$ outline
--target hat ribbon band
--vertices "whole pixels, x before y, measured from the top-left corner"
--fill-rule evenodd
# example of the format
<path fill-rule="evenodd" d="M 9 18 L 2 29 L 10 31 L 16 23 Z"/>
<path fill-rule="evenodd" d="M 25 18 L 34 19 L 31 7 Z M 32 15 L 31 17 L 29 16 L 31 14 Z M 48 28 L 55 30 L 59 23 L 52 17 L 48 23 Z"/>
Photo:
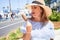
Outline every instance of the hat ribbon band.
<path fill-rule="evenodd" d="M 32 3 L 43 5 L 45 5 L 37 1 L 33 1 Z"/>

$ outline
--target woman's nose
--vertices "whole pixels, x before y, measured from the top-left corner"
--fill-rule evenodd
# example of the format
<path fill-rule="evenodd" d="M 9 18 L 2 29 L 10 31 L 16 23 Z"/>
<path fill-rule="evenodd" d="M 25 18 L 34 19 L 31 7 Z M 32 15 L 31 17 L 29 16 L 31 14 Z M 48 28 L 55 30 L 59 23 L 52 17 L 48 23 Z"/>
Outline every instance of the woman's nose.
<path fill-rule="evenodd" d="M 34 12 L 34 9 L 31 10 Z"/>

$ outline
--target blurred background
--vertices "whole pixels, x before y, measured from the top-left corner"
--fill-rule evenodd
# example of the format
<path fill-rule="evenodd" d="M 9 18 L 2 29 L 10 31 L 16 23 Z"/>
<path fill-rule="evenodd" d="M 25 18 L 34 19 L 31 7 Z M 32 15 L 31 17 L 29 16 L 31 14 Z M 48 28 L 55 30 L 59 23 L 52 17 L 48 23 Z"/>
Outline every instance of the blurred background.
<path fill-rule="evenodd" d="M 10 19 L 11 19 L 11 16 L 13 20 L 14 19 L 19 16 L 21 11 L 27 11 L 25 10 L 28 8 L 25 8 L 25 5 L 29 4 L 34 0 L 24 0 L 26 1 L 22 0 L 0 0 L 0 22 L 3 21 Z M 60 19 L 59 14 L 60 16 L 60 0 L 45 0 L 46 5 L 50 7 L 51 8 L 53 13 L 52 12 L 53 17 L 49 17 L 50 20 L 53 21 L 60 21 L 59 17 Z M 57 17 L 58 15 L 58 19 Z M 27 12 L 25 12 L 25 13 L 26 13 Z M 12 15 L 13 15 L 13 16 L 12 17 Z M 57 16 L 56 17 L 56 15 L 57 15 Z"/>
<path fill-rule="evenodd" d="M 18 34 L 23 35 L 19 33 L 20 28 L 19 30 L 20 26 L 23 26 L 21 25 L 25 22 L 24 21 L 21 16 L 21 13 L 20 12 L 24 11 L 24 14 L 25 12 L 28 17 L 29 17 L 28 13 L 29 13 L 26 7 L 25 8 L 26 5 L 31 3 L 31 2 L 35 0 L 0 0 L 0 37 L 8 35 L 10 31 L 11 32 L 12 31 L 17 33 L 16 28 L 18 30 Z M 60 40 L 60 4 L 60 0 L 44 0 L 47 7 L 48 5 L 52 10 L 52 14 L 53 15 L 49 16 L 49 18 L 54 24 L 55 32 L 56 36 L 55 34 L 55 40 Z M 0 40 L 5 39 L 7 38 L 5 37 L 4 37 L 1 39 Z M 12 35 L 15 33 L 10 33 Z M 12 36 L 15 37 L 17 35 Z M 13 39 L 14 38 L 10 39 L 13 40 Z M 59 36 L 57 36 L 58 34 Z M 17 40 L 17 39 L 16 38 L 16 40 Z"/>

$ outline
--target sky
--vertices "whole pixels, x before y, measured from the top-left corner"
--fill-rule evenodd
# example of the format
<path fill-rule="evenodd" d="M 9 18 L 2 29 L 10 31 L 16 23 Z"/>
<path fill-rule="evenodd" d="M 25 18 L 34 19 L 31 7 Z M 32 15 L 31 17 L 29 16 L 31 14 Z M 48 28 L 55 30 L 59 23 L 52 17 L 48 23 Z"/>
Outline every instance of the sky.
<path fill-rule="evenodd" d="M 18 8 L 23 8 L 24 7 L 26 3 L 30 3 L 34 0 L 10 0 L 11 4 L 11 8 L 12 10 L 16 10 Z M 7 8 L 8 5 L 9 7 L 9 0 L 0 0 L 0 11 L 3 10 L 3 7 Z"/>
<path fill-rule="evenodd" d="M 19 9 L 24 7 L 26 4 L 26 3 L 30 3 L 34 0 L 10 0 L 11 5 L 11 9 L 14 10 L 16 10 L 18 7 Z M 3 10 L 3 7 L 7 8 L 7 5 L 9 8 L 9 0 L 0 0 L 0 11 Z M 52 0 L 52 2 L 55 1 L 57 0 Z"/>

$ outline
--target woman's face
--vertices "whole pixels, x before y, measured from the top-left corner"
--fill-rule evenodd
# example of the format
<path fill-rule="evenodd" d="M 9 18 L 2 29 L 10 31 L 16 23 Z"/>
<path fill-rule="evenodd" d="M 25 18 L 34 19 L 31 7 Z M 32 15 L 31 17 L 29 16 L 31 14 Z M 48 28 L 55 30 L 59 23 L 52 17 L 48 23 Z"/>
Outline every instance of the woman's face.
<path fill-rule="evenodd" d="M 30 14 L 35 18 L 36 17 L 40 17 L 42 12 L 42 10 L 39 6 L 35 5 L 37 6 L 31 6 L 32 13 Z"/>

